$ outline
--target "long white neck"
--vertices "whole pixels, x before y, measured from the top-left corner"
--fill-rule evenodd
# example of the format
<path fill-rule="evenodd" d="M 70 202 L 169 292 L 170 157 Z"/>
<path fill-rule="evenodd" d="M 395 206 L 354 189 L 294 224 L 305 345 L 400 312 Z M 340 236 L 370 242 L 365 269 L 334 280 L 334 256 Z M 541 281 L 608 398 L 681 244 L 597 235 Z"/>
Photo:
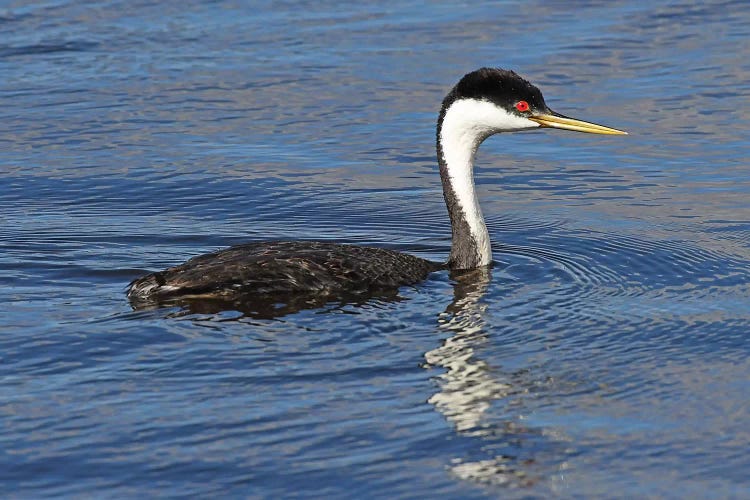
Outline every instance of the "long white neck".
<path fill-rule="evenodd" d="M 465 119 L 466 113 L 472 111 L 458 103 L 454 103 L 445 113 L 438 129 L 437 146 L 444 197 L 449 213 L 452 229 L 452 242 L 449 266 L 454 269 L 471 269 L 488 265 L 492 259 L 489 235 L 481 210 L 474 183 L 473 166 L 475 154 L 482 141 L 490 134 L 476 127 L 468 126 Z M 470 103 L 476 101 L 464 101 Z"/>
<path fill-rule="evenodd" d="M 534 127 L 539 125 L 508 113 L 491 102 L 474 99 L 461 99 L 452 102 L 441 111 L 437 132 L 437 151 L 445 201 L 449 212 L 452 228 L 452 246 L 448 264 L 453 269 L 471 269 L 485 266 L 491 263 L 492 257 L 490 239 L 476 192 L 473 171 L 474 158 L 477 150 L 482 141 L 491 135 L 500 131 L 529 129 L 529 122 Z"/>

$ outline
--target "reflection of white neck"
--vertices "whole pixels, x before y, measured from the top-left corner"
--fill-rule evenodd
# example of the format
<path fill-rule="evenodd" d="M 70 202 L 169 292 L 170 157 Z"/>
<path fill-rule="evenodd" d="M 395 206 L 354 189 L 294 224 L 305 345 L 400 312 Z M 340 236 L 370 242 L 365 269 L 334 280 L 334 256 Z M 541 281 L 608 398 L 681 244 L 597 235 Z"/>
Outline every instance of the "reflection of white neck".
<path fill-rule="evenodd" d="M 489 265 L 492 256 L 489 236 L 476 193 L 473 172 L 473 165 L 475 153 L 483 140 L 496 132 L 527 129 L 538 125 L 523 118 L 509 113 L 491 102 L 472 99 L 462 99 L 454 102 L 446 109 L 438 130 L 438 158 L 441 163 L 444 191 L 450 189 L 452 193 L 444 192 L 453 228 L 453 239 L 450 262 L 453 268 L 467 269 Z"/>
<path fill-rule="evenodd" d="M 425 353 L 425 359 L 429 365 L 442 367 L 446 371 L 439 376 L 439 391 L 427 400 L 451 422 L 459 432 L 472 432 L 480 429 L 483 416 L 490 407 L 492 401 L 506 395 L 509 386 L 498 380 L 488 364 L 475 356 L 475 349 L 484 344 L 487 336 L 484 317 L 487 305 L 480 302 L 486 292 L 491 278 L 489 269 L 485 268 L 466 272 L 461 274 L 454 285 L 454 300 L 439 320 L 440 328 L 449 333 L 449 337 L 444 340 L 441 346 Z"/>

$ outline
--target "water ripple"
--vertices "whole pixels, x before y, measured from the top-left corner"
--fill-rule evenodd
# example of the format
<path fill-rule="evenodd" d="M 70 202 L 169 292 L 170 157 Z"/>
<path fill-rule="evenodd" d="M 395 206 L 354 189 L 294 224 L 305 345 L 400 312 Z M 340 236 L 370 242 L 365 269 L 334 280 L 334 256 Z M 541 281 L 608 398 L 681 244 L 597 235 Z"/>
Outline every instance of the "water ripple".
<path fill-rule="evenodd" d="M 32 55 L 43 55 L 64 52 L 82 52 L 91 50 L 97 47 L 99 43 L 84 41 L 66 41 L 57 43 L 41 43 L 32 45 L 20 46 L 0 46 L 0 58 L 8 58 Z"/>

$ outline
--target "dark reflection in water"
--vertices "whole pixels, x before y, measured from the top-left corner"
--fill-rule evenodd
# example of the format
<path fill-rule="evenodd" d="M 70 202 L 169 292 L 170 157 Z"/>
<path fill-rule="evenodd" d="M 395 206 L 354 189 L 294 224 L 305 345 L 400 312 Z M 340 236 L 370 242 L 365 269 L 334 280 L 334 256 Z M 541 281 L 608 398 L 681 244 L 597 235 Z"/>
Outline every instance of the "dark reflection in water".
<path fill-rule="evenodd" d="M 353 307 L 361 306 L 373 300 L 386 303 L 391 302 L 397 302 L 404 300 L 397 289 L 389 290 L 385 289 L 364 293 L 338 296 L 307 294 L 263 295 L 251 294 L 234 296 L 230 299 L 207 297 L 177 297 L 156 301 L 130 301 L 134 310 L 145 311 L 171 307 L 177 307 L 183 311 L 177 315 L 188 314 L 216 314 L 226 311 L 236 311 L 249 318 L 264 319 L 279 318 L 305 310 L 325 307 L 327 309 Z M 174 316 L 173 312 L 167 316 Z"/>
<path fill-rule="evenodd" d="M 70 41 L 57 44 L 41 44 L 16 47 L 6 47 L 0 46 L 0 58 L 5 58 L 21 56 L 44 54 L 51 54 L 61 52 L 74 52 L 90 50 L 96 47 L 96 43 L 76 41 Z"/>

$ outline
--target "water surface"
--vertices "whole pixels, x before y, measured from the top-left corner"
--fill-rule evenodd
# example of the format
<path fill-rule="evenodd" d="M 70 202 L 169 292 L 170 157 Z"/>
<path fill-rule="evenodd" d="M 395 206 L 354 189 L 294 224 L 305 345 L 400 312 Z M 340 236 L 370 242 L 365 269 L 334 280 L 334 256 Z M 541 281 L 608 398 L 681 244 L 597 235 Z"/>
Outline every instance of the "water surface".
<path fill-rule="evenodd" d="M 475 2 L 461 6 L 378 3 L 345 6 L 332 2 L 55 2 L 6 2 L 0 9 L 0 351 L 1 493 L 20 497 L 63 496 L 442 497 L 750 497 L 748 403 L 750 355 L 750 117 L 750 9 L 745 2 Z M 314 239 L 383 246 L 442 261 L 449 253 L 450 233 L 434 157 L 434 127 L 440 100 L 461 75 L 485 64 L 513 68 L 540 86 L 550 106 L 560 112 L 630 131 L 628 138 L 546 131 L 493 137 L 478 152 L 477 181 L 496 260 L 491 271 L 454 275 L 436 273 L 422 285 L 359 304 L 333 304 L 268 319 L 235 312 L 132 311 L 123 293 L 129 280 L 228 244 L 267 239 Z"/>

